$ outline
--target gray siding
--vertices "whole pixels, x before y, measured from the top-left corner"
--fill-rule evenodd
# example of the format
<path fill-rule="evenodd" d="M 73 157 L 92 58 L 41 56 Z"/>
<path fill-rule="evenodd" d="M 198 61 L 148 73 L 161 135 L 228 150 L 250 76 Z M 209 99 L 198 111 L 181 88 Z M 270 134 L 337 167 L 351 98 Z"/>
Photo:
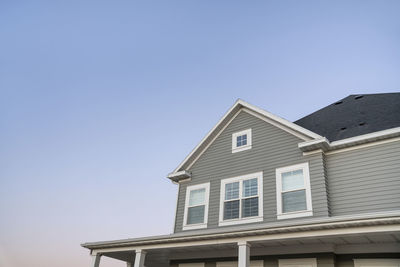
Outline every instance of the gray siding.
<path fill-rule="evenodd" d="M 332 216 L 341 215 L 374 212 L 396 210 L 400 210 L 400 142 L 393 142 L 329 155 L 326 156 L 327 163 L 329 196 L 330 210 Z"/>
<path fill-rule="evenodd" d="M 314 216 L 328 216 L 328 213 L 325 172 L 323 156 L 320 154 L 304 157 L 297 146 L 302 140 L 268 123 L 245 112 L 240 112 L 239 114 L 197 161 L 191 168 L 192 174 L 192 181 L 181 184 L 179 192 L 175 232 L 181 231 L 182 229 L 186 190 L 186 186 L 203 183 L 210 182 L 210 192 L 208 224 L 208 228 L 214 228 L 218 227 L 219 213 L 220 187 L 221 178 L 223 179 L 256 172 L 263 171 L 264 211 L 264 222 L 269 222 L 276 221 L 276 187 L 275 168 L 282 167 L 309 161 L 310 167 L 311 187 Z M 252 128 L 252 149 L 236 153 L 231 153 L 232 145 L 232 133 L 247 129 Z"/>

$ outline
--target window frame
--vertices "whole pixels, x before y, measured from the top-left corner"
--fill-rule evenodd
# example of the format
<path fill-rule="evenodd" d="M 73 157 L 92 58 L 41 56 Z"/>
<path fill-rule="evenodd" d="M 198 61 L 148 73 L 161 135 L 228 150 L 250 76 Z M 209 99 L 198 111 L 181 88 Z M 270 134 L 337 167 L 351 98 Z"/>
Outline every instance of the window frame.
<path fill-rule="evenodd" d="M 218 226 L 223 226 L 239 224 L 258 222 L 263 221 L 263 172 L 258 172 L 256 173 L 248 174 L 230 178 L 222 179 L 221 181 L 220 196 L 220 200 L 219 221 Z M 242 197 L 243 187 L 243 181 L 252 179 L 257 178 L 258 215 L 250 217 L 242 217 L 242 199 L 253 198 L 256 196 L 246 197 Z M 224 220 L 224 214 L 225 192 L 225 185 L 231 183 L 235 182 L 239 182 L 239 218 Z"/>
<path fill-rule="evenodd" d="M 248 129 L 233 133 L 232 136 L 232 153 L 236 153 L 238 152 L 247 150 L 252 148 L 252 131 L 251 129 L 252 128 Z M 238 137 L 243 135 L 247 135 L 247 144 L 242 146 L 237 147 L 237 137 Z"/>
<path fill-rule="evenodd" d="M 185 203 L 184 214 L 182 230 L 186 230 L 199 229 L 207 228 L 208 220 L 209 197 L 210 187 L 210 182 L 206 183 L 198 184 L 195 185 L 187 186 L 186 191 Z M 194 206 L 189 206 L 190 194 L 190 192 L 194 190 L 202 189 L 204 188 L 205 190 L 205 201 L 204 206 L 205 204 L 203 223 L 189 224 L 187 224 L 188 210 L 191 207 L 196 207 Z M 201 205 L 197 205 L 195 206 L 199 206 Z"/>
<path fill-rule="evenodd" d="M 311 216 L 313 215 L 311 190 L 310 179 L 309 166 L 308 162 L 284 167 L 276 168 L 276 189 L 277 211 L 277 218 L 278 220 L 282 219 L 286 219 L 302 217 Z M 282 199 L 282 193 L 291 191 L 282 191 L 282 173 L 299 170 L 302 169 L 303 173 L 304 183 L 304 188 L 306 192 L 306 210 L 297 211 L 289 212 L 283 212 Z M 291 190 L 296 191 L 301 189 Z"/>

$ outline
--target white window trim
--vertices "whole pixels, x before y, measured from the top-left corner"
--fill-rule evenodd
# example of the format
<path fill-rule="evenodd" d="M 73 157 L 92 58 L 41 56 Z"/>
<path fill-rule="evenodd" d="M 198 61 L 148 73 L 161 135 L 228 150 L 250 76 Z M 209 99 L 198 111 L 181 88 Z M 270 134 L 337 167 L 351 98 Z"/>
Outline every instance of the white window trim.
<path fill-rule="evenodd" d="M 246 175 L 229 178 L 221 180 L 220 199 L 219 222 L 218 226 L 224 226 L 240 224 L 258 222 L 263 221 L 263 172 L 258 172 L 256 173 L 248 174 Z M 258 186 L 258 208 L 259 206 L 258 216 L 251 217 L 241 218 L 226 220 L 223 219 L 224 208 L 225 194 L 225 184 L 235 182 L 240 182 L 239 190 L 240 202 L 240 206 L 239 211 L 241 215 L 242 181 L 253 178 L 257 178 Z"/>
<path fill-rule="evenodd" d="M 232 134 L 232 153 L 234 153 L 250 149 L 252 148 L 252 131 L 251 129 L 248 129 L 238 132 Z M 243 146 L 237 147 L 237 137 L 242 135 L 247 135 L 247 144 Z"/>
<path fill-rule="evenodd" d="M 400 259 L 353 259 L 354 263 L 354 267 L 365 267 L 372 266 L 393 267 L 399 267 L 400 265 Z"/>
<path fill-rule="evenodd" d="M 209 182 L 207 183 L 200 184 L 189 186 L 186 189 L 185 208 L 184 212 L 183 225 L 182 230 L 186 230 L 199 229 L 207 228 L 208 218 L 209 197 L 210 188 L 210 184 Z M 193 224 L 187 224 L 188 209 L 189 203 L 190 193 L 192 190 L 203 189 L 201 188 L 205 188 L 205 204 L 204 219 L 203 223 Z"/>
<path fill-rule="evenodd" d="M 276 185 L 277 207 L 277 220 L 284 219 L 296 218 L 300 217 L 311 216 L 313 215 L 312 206 L 311 188 L 310 183 L 309 165 L 307 161 L 306 163 L 298 164 L 284 167 L 276 169 Z M 291 171 L 298 170 L 303 169 L 304 182 L 306 193 L 306 206 L 307 206 L 306 210 L 302 211 L 289 212 L 283 213 L 282 210 L 282 173 Z"/>
<path fill-rule="evenodd" d="M 317 262 L 316 258 L 303 258 L 299 259 L 278 259 L 279 267 L 283 267 L 298 266 L 299 264 L 303 264 L 310 265 L 313 267 L 317 267 Z"/>

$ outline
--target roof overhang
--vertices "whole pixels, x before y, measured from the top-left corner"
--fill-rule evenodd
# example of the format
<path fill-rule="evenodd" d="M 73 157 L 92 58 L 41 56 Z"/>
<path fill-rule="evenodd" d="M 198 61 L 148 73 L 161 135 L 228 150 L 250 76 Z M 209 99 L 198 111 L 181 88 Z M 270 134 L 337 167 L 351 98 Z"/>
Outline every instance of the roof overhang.
<path fill-rule="evenodd" d="M 186 170 L 181 171 L 175 172 L 168 174 L 167 178 L 168 178 L 172 181 L 178 183 L 183 181 L 187 181 L 191 179 L 191 172 Z"/>
<path fill-rule="evenodd" d="M 325 152 L 364 144 L 379 141 L 396 137 L 400 137 L 400 127 L 395 127 L 397 128 L 393 128 L 376 132 L 371 133 L 349 138 L 344 139 L 336 141 L 330 143 L 326 138 L 322 138 L 314 140 L 306 141 L 298 144 L 299 149 L 304 152 L 314 151 L 315 150 L 320 149 Z"/>

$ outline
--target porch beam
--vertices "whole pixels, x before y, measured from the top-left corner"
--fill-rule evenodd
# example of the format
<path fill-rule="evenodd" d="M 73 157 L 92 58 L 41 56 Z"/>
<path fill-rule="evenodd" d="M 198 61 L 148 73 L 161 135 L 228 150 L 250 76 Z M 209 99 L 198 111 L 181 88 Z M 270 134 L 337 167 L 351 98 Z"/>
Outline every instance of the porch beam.
<path fill-rule="evenodd" d="M 244 241 L 240 242 L 238 242 L 238 267 L 250 267 L 250 245 L 248 242 Z"/>
<path fill-rule="evenodd" d="M 227 238 L 223 236 L 218 239 L 193 241 L 192 239 L 185 242 L 176 242 L 147 245 L 131 245 L 109 248 L 98 248 L 92 250 L 98 253 L 117 252 L 132 250 L 143 249 L 152 249 L 173 248 L 193 246 L 218 245 L 219 244 L 235 244 L 239 241 L 246 241 L 250 242 L 257 241 L 280 240 L 299 238 L 311 238 L 334 237 L 346 235 L 381 233 L 391 233 L 400 231 L 400 224 L 395 225 L 388 225 L 372 226 L 354 227 L 342 229 L 335 229 L 312 231 L 281 233 L 251 236 L 243 238 L 244 237 Z"/>

